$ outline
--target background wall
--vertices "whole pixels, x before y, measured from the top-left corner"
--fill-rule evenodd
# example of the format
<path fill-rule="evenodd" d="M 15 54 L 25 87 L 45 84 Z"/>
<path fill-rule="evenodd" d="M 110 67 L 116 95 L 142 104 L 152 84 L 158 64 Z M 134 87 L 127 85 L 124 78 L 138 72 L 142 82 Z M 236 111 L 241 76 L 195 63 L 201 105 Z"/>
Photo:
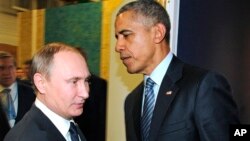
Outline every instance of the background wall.
<path fill-rule="evenodd" d="M 88 62 L 91 72 L 99 76 L 100 69 L 101 45 L 101 28 L 102 12 L 101 14 L 102 8 L 102 3 L 98 2 L 96 3 L 86 3 L 66 6 L 58 8 L 51 8 L 46 10 L 45 19 L 45 43 L 54 42 L 62 42 L 78 47 L 84 48 L 84 49 L 88 55 Z"/>
<path fill-rule="evenodd" d="M 111 34 L 110 55 L 109 59 L 110 61 L 109 78 L 109 82 L 110 82 L 108 86 L 109 92 L 108 90 L 109 95 L 108 100 L 108 118 L 107 122 L 108 124 L 107 141 L 126 141 L 125 133 L 124 114 L 124 102 L 126 97 L 139 83 L 142 79 L 142 75 L 134 74 L 132 75 L 127 73 L 126 69 L 122 63 L 119 57 L 119 54 L 115 52 L 115 46 L 116 38 L 115 40 L 114 22 L 116 14 L 120 7 L 132 0 L 124 0 L 126 1 L 122 1 L 112 13 L 112 18 L 110 22 L 111 30 Z"/>
<path fill-rule="evenodd" d="M 17 42 L 18 38 L 17 29 L 17 19 L 15 15 L 2 13 L 0 11 L 0 20 L 1 18 L 0 23 L 0 43 L 3 43 L 12 45 L 16 46 L 18 44 Z"/>
<path fill-rule="evenodd" d="M 2 13 L 0 12 L 0 46 L 0 50 L 8 51 L 12 53 L 16 58 L 17 56 L 17 46 L 18 42 L 17 25 L 17 20 L 16 16 L 8 13 Z M 0 8 L 1 10 L 1 5 Z"/>

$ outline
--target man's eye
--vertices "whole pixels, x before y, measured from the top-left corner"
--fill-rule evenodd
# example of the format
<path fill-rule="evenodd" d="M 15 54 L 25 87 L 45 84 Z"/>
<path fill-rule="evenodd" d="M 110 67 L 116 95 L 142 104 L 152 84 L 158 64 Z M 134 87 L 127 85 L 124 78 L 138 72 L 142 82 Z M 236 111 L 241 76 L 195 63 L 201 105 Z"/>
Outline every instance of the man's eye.
<path fill-rule="evenodd" d="M 85 79 L 85 82 L 89 84 L 90 86 L 91 82 L 91 77 L 89 77 Z"/>
<path fill-rule="evenodd" d="M 125 34 L 123 35 L 125 38 L 129 36 L 129 34 Z"/>
<path fill-rule="evenodd" d="M 127 38 L 130 34 L 128 32 L 127 34 L 123 34 L 124 38 Z"/>
<path fill-rule="evenodd" d="M 77 80 L 73 80 L 72 83 L 75 84 L 77 83 Z"/>
<path fill-rule="evenodd" d="M 90 83 L 90 80 L 89 79 L 85 79 L 85 82 Z"/>

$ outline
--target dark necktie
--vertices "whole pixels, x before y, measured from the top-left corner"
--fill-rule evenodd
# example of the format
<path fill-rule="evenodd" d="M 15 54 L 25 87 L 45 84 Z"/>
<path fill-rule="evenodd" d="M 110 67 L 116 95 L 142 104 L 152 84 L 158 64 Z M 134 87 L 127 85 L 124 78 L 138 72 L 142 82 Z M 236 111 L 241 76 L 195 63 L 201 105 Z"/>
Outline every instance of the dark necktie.
<path fill-rule="evenodd" d="M 141 118 L 141 129 L 142 137 L 142 141 L 146 141 L 148 140 L 150 128 L 152 115 L 153 115 L 154 103 L 155 99 L 154 96 L 153 87 L 155 83 L 154 82 L 151 78 L 148 78 L 146 82 L 146 86 L 145 93 L 143 110 L 143 114 Z"/>
<path fill-rule="evenodd" d="M 70 122 L 70 129 L 69 130 L 71 138 L 71 141 L 79 141 L 79 136 L 78 135 L 77 128 L 73 122 Z"/>
<path fill-rule="evenodd" d="M 1 93 L 1 100 L 3 107 L 4 110 L 6 114 L 8 119 L 11 120 L 16 118 L 16 113 L 14 107 L 14 103 L 10 94 L 10 91 L 12 90 L 8 89 L 4 89 Z"/>

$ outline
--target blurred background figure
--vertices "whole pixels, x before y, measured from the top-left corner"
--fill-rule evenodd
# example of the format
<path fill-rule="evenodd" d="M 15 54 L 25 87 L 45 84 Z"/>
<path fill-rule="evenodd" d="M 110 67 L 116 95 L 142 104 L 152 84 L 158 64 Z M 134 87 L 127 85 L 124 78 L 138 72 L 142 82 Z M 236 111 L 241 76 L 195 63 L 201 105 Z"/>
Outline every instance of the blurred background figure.
<path fill-rule="evenodd" d="M 16 64 L 15 58 L 10 53 L 2 51 L 0 51 L 0 141 L 2 141 L 7 132 L 17 123 L 19 122 L 28 110 L 29 110 L 35 99 L 35 95 L 33 89 L 29 86 L 17 81 Z M 8 98 L 8 103 L 7 101 L 5 98 Z M 9 109 L 11 109 L 11 112 L 9 112 Z"/>
<path fill-rule="evenodd" d="M 31 82 L 30 70 L 32 62 L 32 59 L 28 59 L 30 60 L 27 60 L 24 62 L 22 67 L 24 75 L 23 76 L 22 80 L 25 84 L 32 85 Z"/>
<path fill-rule="evenodd" d="M 16 76 L 17 80 L 22 80 L 24 77 L 24 72 L 22 68 L 21 67 L 17 67 L 16 70 Z"/>

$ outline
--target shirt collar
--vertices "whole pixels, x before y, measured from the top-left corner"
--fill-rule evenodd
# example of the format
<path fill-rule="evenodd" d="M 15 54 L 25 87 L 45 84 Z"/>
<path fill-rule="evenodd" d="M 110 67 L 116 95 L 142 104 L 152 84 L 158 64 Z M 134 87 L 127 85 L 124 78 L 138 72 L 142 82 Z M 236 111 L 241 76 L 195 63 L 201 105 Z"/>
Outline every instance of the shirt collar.
<path fill-rule="evenodd" d="M 4 86 L 0 85 L 0 93 L 3 89 L 8 88 L 12 90 L 15 90 L 13 89 L 17 88 L 17 84 L 16 81 L 13 83 L 8 87 L 2 87 Z"/>
<path fill-rule="evenodd" d="M 144 78 L 144 84 L 146 83 L 146 79 L 149 77 L 159 86 L 161 83 L 166 73 L 168 68 L 169 68 L 169 65 L 173 57 L 173 53 L 171 52 L 169 52 L 167 56 L 163 59 L 159 65 L 157 65 L 157 66 L 150 75 L 151 76 L 145 75 Z"/>
<path fill-rule="evenodd" d="M 16 81 L 13 83 L 8 87 L 2 87 L 4 86 L 0 85 L 0 93 L 3 89 L 7 88 L 11 90 L 10 93 L 14 101 L 15 96 L 16 98 L 17 90 L 17 82 Z"/>

